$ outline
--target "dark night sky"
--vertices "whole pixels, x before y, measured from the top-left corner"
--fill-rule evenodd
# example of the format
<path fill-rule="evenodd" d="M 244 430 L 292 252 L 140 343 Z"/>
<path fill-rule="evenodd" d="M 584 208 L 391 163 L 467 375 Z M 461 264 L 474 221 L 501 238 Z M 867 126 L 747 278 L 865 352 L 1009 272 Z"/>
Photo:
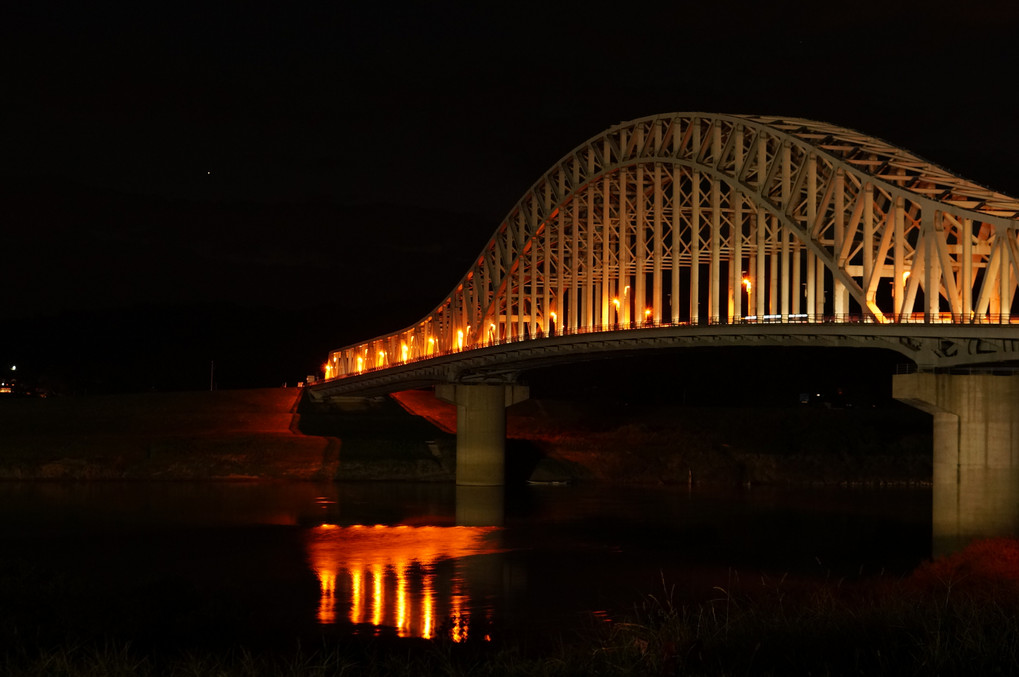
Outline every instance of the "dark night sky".
<path fill-rule="evenodd" d="M 1003 3 L 867 2 L 629 3 L 377 3 L 371 7 L 344 2 L 210 3 L 24 3 L 0 13 L 0 181 L 0 243 L 5 281 L 0 287 L 0 361 L 20 361 L 40 376 L 91 389 L 197 387 L 208 380 L 209 360 L 218 360 L 222 387 L 277 384 L 313 372 L 329 348 L 411 323 L 443 297 L 527 186 L 568 150 L 613 124 L 649 114 L 676 111 L 782 114 L 834 122 L 883 138 L 992 188 L 1019 196 L 1019 128 L 1016 123 L 1019 10 Z"/>

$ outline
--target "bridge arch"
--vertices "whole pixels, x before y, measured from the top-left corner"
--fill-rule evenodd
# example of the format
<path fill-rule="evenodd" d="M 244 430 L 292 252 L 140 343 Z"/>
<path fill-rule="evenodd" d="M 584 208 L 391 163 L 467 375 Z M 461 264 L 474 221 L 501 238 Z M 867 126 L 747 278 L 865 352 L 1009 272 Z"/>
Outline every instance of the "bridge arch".
<path fill-rule="evenodd" d="M 858 132 L 819 122 L 779 117 L 679 113 L 652 116 L 616 125 L 573 149 L 536 181 L 509 212 L 455 288 L 427 316 L 400 331 L 332 352 L 326 366 L 327 379 L 490 345 L 552 335 L 665 325 L 846 322 L 898 323 L 1009 323 L 1015 310 L 1019 246 L 1019 201 L 962 179 L 910 153 Z"/>

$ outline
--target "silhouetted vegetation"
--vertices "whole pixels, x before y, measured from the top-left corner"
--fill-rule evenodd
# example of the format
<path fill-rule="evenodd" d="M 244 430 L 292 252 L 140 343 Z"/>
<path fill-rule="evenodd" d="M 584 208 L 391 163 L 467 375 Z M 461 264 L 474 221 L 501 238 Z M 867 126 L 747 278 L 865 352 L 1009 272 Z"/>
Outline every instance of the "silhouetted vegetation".
<path fill-rule="evenodd" d="M 26 609 L 10 604 L 13 590 L 32 572 L 1 571 L 5 618 L 0 630 L 0 673 L 7 675 L 224 675 L 266 676 L 397 675 L 770 675 L 815 674 L 840 675 L 1019 674 L 1019 541 L 1001 540 L 977 542 L 964 552 L 924 565 L 901 580 L 880 577 L 850 581 L 832 579 L 815 585 L 732 574 L 730 584 L 699 604 L 679 604 L 666 580 L 660 592 L 648 595 L 624 622 L 595 625 L 583 636 L 557 638 L 538 647 L 515 641 L 484 641 L 480 632 L 464 643 L 373 637 L 320 638 L 312 641 L 213 644 L 166 637 L 161 642 L 133 643 L 127 635 L 109 639 L 94 633 L 89 639 L 42 632 L 25 617 Z"/>

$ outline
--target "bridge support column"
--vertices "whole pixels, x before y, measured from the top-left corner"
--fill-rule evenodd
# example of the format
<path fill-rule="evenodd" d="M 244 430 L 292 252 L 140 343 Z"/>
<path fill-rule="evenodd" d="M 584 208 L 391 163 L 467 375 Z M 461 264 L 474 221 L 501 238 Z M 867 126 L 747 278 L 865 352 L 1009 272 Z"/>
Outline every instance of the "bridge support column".
<path fill-rule="evenodd" d="M 933 550 L 935 555 L 947 554 L 963 547 L 975 537 L 1019 536 L 1019 375 L 917 373 L 893 376 L 893 397 L 933 415 Z"/>
<path fill-rule="evenodd" d="M 502 486 L 505 482 L 506 407 L 528 399 L 529 391 L 526 386 L 510 385 L 477 385 L 445 384 L 436 386 L 435 392 L 438 399 L 457 405 L 457 455 L 456 484 L 466 486 Z"/>

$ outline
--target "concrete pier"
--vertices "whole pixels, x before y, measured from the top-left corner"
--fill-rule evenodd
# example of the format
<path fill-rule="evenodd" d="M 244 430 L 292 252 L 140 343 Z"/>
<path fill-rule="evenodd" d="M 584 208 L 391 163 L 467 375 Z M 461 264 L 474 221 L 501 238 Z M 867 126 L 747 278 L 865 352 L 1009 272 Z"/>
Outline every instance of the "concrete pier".
<path fill-rule="evenodd" d="M 505 486 L 476 486 L 458 485 L 456 489 L 456 526 L 503 526 L 505 521 Z"/>
<path fill-rule="evenodd" d="M 436 398 L 457 405 L 457 439 L 456 484 L 467 486 L 502 486 L 505 482 L 506 407 L 528 399 L 529 393 L 527 386 L 511 385 L 475 385 L 446 384 L 435 386 Z"/>
<path fill-rule="evenodd" d="M 998 375 L 991 373 L 957 374 L 917 373 L 893 376 L 893 397 L 933 415 L 933 547 L 935 555 L 953 552 L 975 538 L 1019 535 L 1019 374 Z"/>

